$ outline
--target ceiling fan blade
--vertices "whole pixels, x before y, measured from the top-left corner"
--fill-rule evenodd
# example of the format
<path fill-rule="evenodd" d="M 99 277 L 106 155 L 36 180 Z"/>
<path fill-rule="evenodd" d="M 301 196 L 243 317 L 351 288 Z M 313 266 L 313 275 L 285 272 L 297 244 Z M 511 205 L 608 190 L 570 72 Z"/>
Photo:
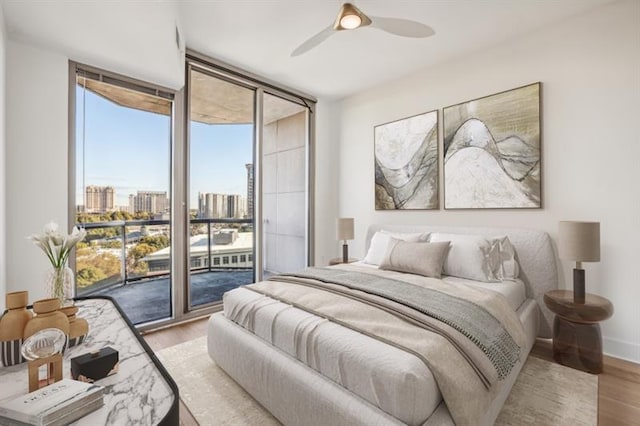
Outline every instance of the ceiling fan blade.
<path fill-rule="evenodd" d="M 377 17 L 371 16 L 372 23 L 371 26 L 386 32 L 404 37 L 423 38 L 431 36 L 435 34 L 435 31 L 430 27 L 424 24 L 410 20 L 398 18 Z"/>
<path fill-rule="evenodd" d="M 324 41 L 335 32 L 332 25 L 331 25 L 321 31 L 304 42 L 299 46 L 291 53 L 291 57 L 299 56 L 315 47 Z"/>

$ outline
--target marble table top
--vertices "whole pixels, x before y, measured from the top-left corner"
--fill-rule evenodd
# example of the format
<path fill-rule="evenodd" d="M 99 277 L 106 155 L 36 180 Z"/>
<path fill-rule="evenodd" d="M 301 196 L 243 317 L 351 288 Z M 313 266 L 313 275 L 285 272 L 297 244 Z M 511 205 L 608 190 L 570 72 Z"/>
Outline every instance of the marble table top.
<path fill-rule="evenodd" d="M 86 319 L 89 324 L 89 334 L 82 344 L 66 350 L 63 360 L 63 378 L 71 378 L 69 359 L 108 346 L 119 352 L 119 371 L 115 374 L 95 382 L 104 387 L 104 406 L 73 423 L 75 425 L 154 425 L 160 423 L 170 411 L 177 409 L 177 389 L 171 378 L 165 378 L 139 341 L 131 328 L 122 317 L 113 302 L 107 299 L 86 299 L 75 302 L 79 309 L 78 316 Z M 28 393 L 28 383 L 27 362 L 11 367 L 0 367 L 0 400 Z"/>

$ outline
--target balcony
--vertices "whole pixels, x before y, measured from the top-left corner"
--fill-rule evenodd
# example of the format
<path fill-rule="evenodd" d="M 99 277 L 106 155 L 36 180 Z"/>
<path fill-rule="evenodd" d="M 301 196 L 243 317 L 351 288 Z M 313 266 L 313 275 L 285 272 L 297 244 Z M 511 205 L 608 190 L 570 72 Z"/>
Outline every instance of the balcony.
<path fill-rule="evenodd" d="M 88 232 L 86 240 L 76 251 L 76 268 L 77 282 L 76 292 L 77 296 L 106 295 L 115 298 L 134 324 L 140 324 L 170 318 L 172 310 L 170 267 L 171 263 L 170 224 L 168 220 L 133 220 L 90 223 L 81 224 Z M 221 300 L 223 293 L 231 289 L 254 281 L 253 264 L 253 238 L 252 219 L 191 219 L 190 224 L 190 238 L 189 242 L 191 283 L 188 293 L 192 308 L 211 304 Z"/>

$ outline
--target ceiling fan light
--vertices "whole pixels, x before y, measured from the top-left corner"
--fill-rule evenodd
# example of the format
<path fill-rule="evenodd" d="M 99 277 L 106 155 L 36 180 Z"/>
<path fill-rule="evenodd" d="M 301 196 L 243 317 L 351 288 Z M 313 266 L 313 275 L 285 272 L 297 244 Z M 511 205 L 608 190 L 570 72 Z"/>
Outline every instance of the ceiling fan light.
<path fill-rule="evenodd" d="M 362 21 L 362 19 L 357 15 L 344 15 L 340 20 L 340 24 L 343 28 L 348 30 L 357 28 L 361 25 Z"/>
<path fill-rule="evenodd" d="M 369 25 L 373 22 L 356 7 L 352 4 L 348 3 L 344 3 L 341 8 L 341 9 L 334 22 L 333 29 L 337 31 L 344 30 L 350 30 Z"/>

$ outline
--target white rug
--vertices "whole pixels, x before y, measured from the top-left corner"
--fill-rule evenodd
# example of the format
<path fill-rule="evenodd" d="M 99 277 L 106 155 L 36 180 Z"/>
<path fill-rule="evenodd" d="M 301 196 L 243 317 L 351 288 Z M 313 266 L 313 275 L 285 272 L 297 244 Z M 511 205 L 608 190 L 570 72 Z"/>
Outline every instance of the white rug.
<path fill-rule="evenodd" d="M 559 426 L 589 426 L 597 424 L 597 376 L 582 372 L 533 357 L 529 357 L 496 423 L 501 426 L 532 425 Z M 208 355 L 206 345 L 206 336 L 158 351 L 158 356 L 178 385 L 181 398 L 201 425 L 280 425 L 278 421 L 218 367 Z"/>

